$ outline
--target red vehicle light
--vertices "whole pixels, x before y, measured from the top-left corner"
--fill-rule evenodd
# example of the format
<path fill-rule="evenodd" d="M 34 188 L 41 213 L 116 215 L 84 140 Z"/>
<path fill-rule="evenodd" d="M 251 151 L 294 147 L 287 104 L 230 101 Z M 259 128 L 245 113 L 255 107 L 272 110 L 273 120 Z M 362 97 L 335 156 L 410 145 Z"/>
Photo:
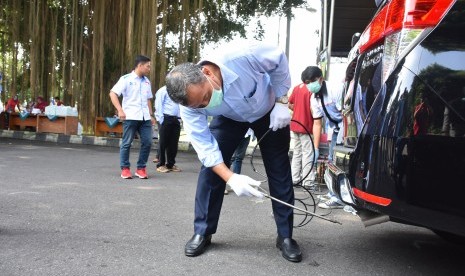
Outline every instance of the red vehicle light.
<path fill-rule="evenodd" d="M 393 0 L 386 9 L 387 8 L 389 9 L 388 14 L 386 18 L 386 27 L 384 32 L 384 36 L 388 35 L 396 31 L 401 30 L 404 22 L 405 9 L 405 5 L 407 5 L 409 1 L 401 0 Z"/>
<path fill-rule="evenodd" d="M 412 2 L 407 10 L 404 27 L 409 28 L 416 27 L 427 27 L 436 26 L 451 6 L 455 0 L 417 0 Z"/>
<path fill-rule="evenodd" d="M 364 32 L 361 37 L 360 53 L 362 53 L 367 50 L 370 46 L 374 44 L 388 35 L 406 28 L 410 29 L 414 28 L 418 29 L 436 26 L 440 21 L 454 2 L 454 0 L 393 0 L 383 7 L 373 19 Z"/>
<path fill-rule="evenodd" d="M 360 190 L 356 188 L 352 188 L 355 196 L 368 202 L 383 206 L 388 206 L 392 201 L 391 199 L 385 198 L 367 193 Z"/>

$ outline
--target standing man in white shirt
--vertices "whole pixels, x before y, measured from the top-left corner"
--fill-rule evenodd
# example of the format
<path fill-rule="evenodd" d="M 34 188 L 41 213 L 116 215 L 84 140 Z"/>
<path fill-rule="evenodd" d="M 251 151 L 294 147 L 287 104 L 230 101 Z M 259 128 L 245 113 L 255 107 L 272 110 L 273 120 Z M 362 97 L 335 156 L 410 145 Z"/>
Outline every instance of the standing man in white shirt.
<path fill-rule="evenodd" d="M 157 170 L 159 172 L 165 173 L 170 172 L 179 172 L 182 170 L 174 164 L 177 162 L 175 160 L 177 153 L 181 127 L 180 124 L 180 114 L 179 105 L 171 100 L 166 91 L 166 86 L 164 86 L 156 92 L 155 99 L 155 117 L 159 125 L 158 157 Z"/>
<path fill-rule="evenodd" d="M 199 64 L 185 63 L 177 66 L 167 75 L 166 82 L 168 93 L 172 100 L 180 104 L 181 114 L 185 129 L 198 156 L 203 165 L 199 175 L 195 203 L 194 234 L 185 247 L 185 256 L 196 256 L 202 254 L 216 232 L 224 195 L 226 182 L 238 196 L 254 196 L 262 198 L 263 194 L 254 188 L 261 183 L 245 175 L 233 173 L 229 168 L 232 155 L 249 128 L 253 130 L 259 141 L 271 127 L 272 130 L 260 141 L 260 148 L 266 171 L 271 195 L 290 204 L 294 204 L 294 194 L 291 176 L 291 169 L 288 155 L 290 138 L 290 115 L 287 104 L 287 94 L 291 83 L 287 58 L 282 50 L 270 45 L 256 44 L 233 50 L 216 58 L 203 59 Z M 272 205 L 277 231 L 276 245 L 281 251 L 284 258 L 293 262 L 300 262 L 302 258 L 300 249 L 296 241 L 292 239 L 293 221 L 293 209 L 273 201 Z M 208 125 L 207 116 L 213 116 L 213 120 Z"/>
<path fill-rule="evenodd" d="M 111 90 L 109 94 L 112 102 L 118 113 L 118 117 L 123 121 L 123 135 L 120 150 L 120 157 L 121 177 L 125 179 L 132 179 L 129 159 L 131 144 L 137 132 L 139 134 L 140 142 L 140 147 L 139 158 L 137 162 L 137 168 L 135 175 L 142 179 L 147 179 L 146 166 L 152 143 L 152 126 L 156 122 L 153 116 L 151 101 L 153 97 L 150 80 L 146 77 L 150 74 L 151 62 L 149 58 L 145 56 L 140 55 L 136 57 L 134 69 L 132 72 L 121 77 Z M 123 95 L 122 106 L 120 103 L 118 97 Z"/>

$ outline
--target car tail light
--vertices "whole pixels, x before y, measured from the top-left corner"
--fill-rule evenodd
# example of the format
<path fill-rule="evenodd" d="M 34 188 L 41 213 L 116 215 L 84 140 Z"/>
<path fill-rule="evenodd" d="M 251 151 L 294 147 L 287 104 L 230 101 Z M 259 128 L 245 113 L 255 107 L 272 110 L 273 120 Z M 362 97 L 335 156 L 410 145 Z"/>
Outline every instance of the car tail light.
<path fill-rule="evenodd" d="M 384 39 L 383 76 L 383 83 L 393 69 L 397 61 L 403 57 L 411 49 L 440 22 L 455 1 L 456 0 L 392 0 L 380 10 L 360 37 L 360 54 L 366 51 L 374 44 Z"/>
<path fill-rule="evenodd" d="M 385 198 L 371 194 L 364 192 L 356 188 L 352 188 L 353 192 L 353 194 L 357 197 L 366 201 L 369 202 L 382 206 L 387 206 L 391 204 L 392 200 L 387 198 Z"/>

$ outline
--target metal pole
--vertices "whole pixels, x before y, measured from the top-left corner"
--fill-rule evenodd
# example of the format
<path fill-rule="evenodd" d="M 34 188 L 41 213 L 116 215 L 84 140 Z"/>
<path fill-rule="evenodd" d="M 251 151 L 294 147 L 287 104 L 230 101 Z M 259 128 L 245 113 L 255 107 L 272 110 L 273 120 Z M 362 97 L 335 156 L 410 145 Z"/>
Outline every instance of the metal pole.
<path fill-rule="evenodd" d="M 323 51 L 327 46 L 327 0 L 324 0 L 323 3 L 323 9 L 322 13 L 323 17 L 323 41 L 322 45 L 323 47 Z"/>
<path fill-rule="evenodd" d="M 342 223 L 338 221 L 330 219 L 314 213 L 295 206 L 286 202 L 282 201 L 267 194 L 265 190 L 259 186 L 258 185 L 258 189 L 264 196 L 264 197 L 268 198 L 273 201 L 277 202 L 294 209 L 319 218 L 330 222 L 342 225 Z M 260 182 L 262 182 L 262 183 L 267 181 L 265 180 Z"/>
<path fill-rule="evenodd" d="M 326 79 L 329 79 L 329 75 L 331 59 L 331 55 L 332 39 L 334 16 L 334 11 L 335 1 L 337 0 L 331 0 L 330 20 L 329 29 L 328 39 L 327 62 L 327 72 Z"/>
<path fill-rule="evenodd" d="M 288 61 L 290 58 L 289 54 L 290 52 L 290 42 L 291 24 L 291 9 L 289 6 L 286 17 L 287 21 L 286 36 L 286 54 Z"/>
<path fill-rule="evenodd" d="M 266 197 L 272 200 L 280 203 L 287 206 L 305 213 L 319 218 L 330 222 L 342 225 L 342 223 L 341 222 L 330 219 L 316 214 L 300 208 L 275 198 L 265 193 L 263 193 L 265 197 Z"/>

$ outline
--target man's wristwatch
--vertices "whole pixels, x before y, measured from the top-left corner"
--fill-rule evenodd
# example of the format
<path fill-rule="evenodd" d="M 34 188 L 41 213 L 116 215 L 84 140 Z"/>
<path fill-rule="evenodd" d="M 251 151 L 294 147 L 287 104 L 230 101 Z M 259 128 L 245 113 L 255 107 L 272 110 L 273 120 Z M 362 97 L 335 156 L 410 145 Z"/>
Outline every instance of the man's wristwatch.
<path fill-rule="evenodd" d="M 278 98 L 277 98 L 275 102 L 277 103 L 288 104 L 289 100 L 288 102 L 288 98 L 287 95 L 283 95 L 285 96 L 282 96 Z"/>

